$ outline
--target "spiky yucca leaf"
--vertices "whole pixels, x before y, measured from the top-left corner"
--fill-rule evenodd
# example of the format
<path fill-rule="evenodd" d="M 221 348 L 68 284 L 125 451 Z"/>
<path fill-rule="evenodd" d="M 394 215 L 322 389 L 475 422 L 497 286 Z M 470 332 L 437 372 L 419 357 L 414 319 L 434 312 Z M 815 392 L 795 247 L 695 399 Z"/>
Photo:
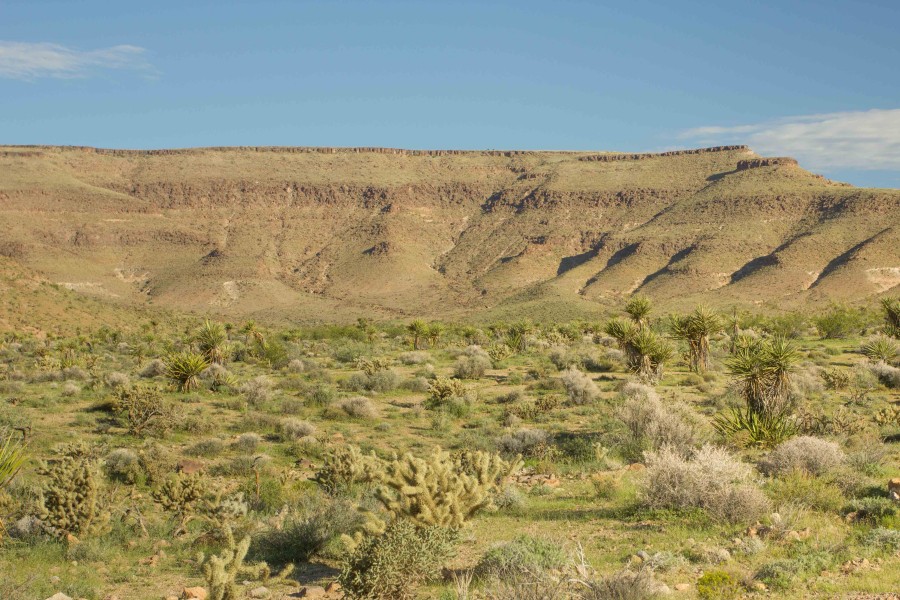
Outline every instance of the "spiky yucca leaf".
<path fill-rule="evenodd" d="M 21 441 L 13 440 L 13 435 L 9 434 L 0 446 L 0 489 L 7 485 L 18 472 L 24 463 L 27 457 L 25 446 Z"/>
<path fill-rule="evenodd" d="M 650 312 L 652 311 L 652 303 L 648 297 L 640 295 L 636 295 L 631 297 L 625 305 L 624 310 L 629 316 L 639 327 L 643 327 L 647 325 Z"/>
<path fill-rule="evenodd" d="M 900 356 L 900 343 L 893 339 L 884 335 L 880 335 L 872 338 L 863 343 L 861 347 L 861 352 L 870 360 L 874 362 L 884 362 L 888 364 L 893 364 Z"/>
<path fill-rule="evenodd" d="M 210 364 L 205 356 L 201 354 L 187 351 L 175 352 L 163 359 L 165 367 L 166 376 L 175 383 L 179 390 L 185 392 L 191 391 L 199 387 L 200 382 L 199 377 L 200 373 L 210 365 Z"/>
<path fill-rule="evenodd" d="M 724 437 L 733 438 L 741 434 L 746 434 L 746 440 L 749 445 L 771 447 L 797 434 L 798 428 L 795 422 L 787 415 L 783 413 L 761 414 L 748 409 L 734 409 L 728 414 L 721 414 L 715 417 L 712 424 L 715 430 Z"/>
<path fill-rule="evenodd" d="M 213 323 L 207 320 L 197 333 L 195 337 L 199 352 L 204 355 L 210 363 L 224 364 L 227 352 L 227 347 L 228 337 L 224 327 L 218 323 Z"/>

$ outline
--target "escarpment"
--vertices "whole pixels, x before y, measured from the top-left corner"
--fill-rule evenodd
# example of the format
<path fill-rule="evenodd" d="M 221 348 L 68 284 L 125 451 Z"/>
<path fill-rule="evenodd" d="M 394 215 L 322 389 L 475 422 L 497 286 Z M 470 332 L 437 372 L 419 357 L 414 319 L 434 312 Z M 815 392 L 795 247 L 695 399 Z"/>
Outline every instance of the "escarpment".
<path fill-rule="evenodd" d="M 481 314 L 522 316 L 550 305 L 560 318 L 594 314 L 635 291 L 650 294 L 663 306 L 753 304 L 770 297 L 779 307 L 837 300 L 857 300 L 885 292 L 899 263 L 897 239 L 900 191 L 855 189 L 807 172 L 791 158 L 757 156 L 744 145 L 653 153 L 408 150 L 381 148 L 237 147 L 164 150 L 112 150 L 76 147 L 0 146 L 0 246 L 7 257 L 70 287 L 108 301 L 142 303 L 243 316 L 328 320 L 425 315 L 448 318 Z"/>

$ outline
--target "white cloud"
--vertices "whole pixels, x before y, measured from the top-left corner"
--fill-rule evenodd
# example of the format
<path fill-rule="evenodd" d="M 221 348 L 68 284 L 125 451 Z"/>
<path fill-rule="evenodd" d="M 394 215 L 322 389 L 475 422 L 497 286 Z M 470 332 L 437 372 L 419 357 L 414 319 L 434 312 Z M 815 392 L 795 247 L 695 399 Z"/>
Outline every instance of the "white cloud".
<path fill-rule="evenodd" d="M 144 48 L 130 45 L 120 45 L 88 51 L 79 50 L 52 43 L 33 43 L 6 41 L 0 41 L 0 78 L 31 80 L 43 77 L 62 78 L 76 78 L 87 77 L 99 69 L 126 69 L 143 71 L 150 74 L 153 70 L 151 66 L 144 58 Z"/>
<path fill-rule="evenodd" d="M 873 109 L 866 111 L 844 112 L 792 117 L 756 124 L 728 127 L 708 126 L 691 129 L 681 133 L 679 138 L 701 144 L 747 144 L 756 152 L 764 155 L 791 156 L 798 159 L 802 165 L 812 169 L 900 170 L 900 109 Z"/>

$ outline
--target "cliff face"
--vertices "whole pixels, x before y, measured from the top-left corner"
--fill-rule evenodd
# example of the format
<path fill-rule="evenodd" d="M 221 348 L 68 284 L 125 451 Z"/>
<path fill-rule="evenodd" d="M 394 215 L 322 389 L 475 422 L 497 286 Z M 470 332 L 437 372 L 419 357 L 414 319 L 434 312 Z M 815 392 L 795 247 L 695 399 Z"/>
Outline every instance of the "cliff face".
<path fill-rule="evenodd" d="M 656 154 L 499 151 L 413 151 L 377 148 L 221 148 L 140 151 L 47 147 L 0 147 L 0 253 L 76 290 L 115 300 L 245 315 L 338 319 L 365 314 L 384 317 L 417 314 L 451 317 L 485 312 L 517 314 L 550 308 L 561 316 L 588 313 L 638 290 L 656 297 L 662 305 L 774 303 L 781 306 L 834 299 L 853 300 L 884 292 L 900 283 L 900 191 L 855 189 L 806 172 L 793 159 L 756 157 L 746 146 L 731 146 Z"/>

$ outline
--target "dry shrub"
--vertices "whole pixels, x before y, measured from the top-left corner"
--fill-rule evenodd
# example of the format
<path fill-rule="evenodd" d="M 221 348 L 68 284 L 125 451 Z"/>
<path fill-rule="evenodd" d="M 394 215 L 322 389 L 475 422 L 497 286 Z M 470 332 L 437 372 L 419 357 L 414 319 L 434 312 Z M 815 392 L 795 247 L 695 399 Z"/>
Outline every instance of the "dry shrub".
<path fill-rule="evenodd" d="M 248 404 L 253 407 L 258 407 L 266 402 L 271 398 L 272 392 L 272 383 L 266 376 L 259 376 L 240 385 L 240 391 L 244 396 Z"/>
<path fill-rule="evenodd" d="M 361 419 L 373 419 L 377 417 L 377 411 L 370 399 L 362 396 L 358 396 L 339 400 L 334 404 L 334 408 L 343 412 L 349 417 Z"/>
<path fill-rule="evenodd" d="M 646 453 L 647 471 L 642 484 L 641 503 L 650 508 L 683 510 L 697 508 L 702 509 L 715 519 L 736 523 L 746 523 L 757 519 L 768 510 L 768 501 L 753 481 L 751 467 L 737 459 L 723 449 L 706 444 L 688 457 L 682 456 L 678 451 L 668 448 Z"/>
<path fill-rule="evenodd" d="M 454 369 L 454 376 L 461 379 L 480 379 L 492 365 L 491 359 L 487 352 L 477 345 L 471 345 L 464 350 L 457 360 Z"/>
<path fill-rule="evenodd" d="M 671 408 L 666 407 L 652 388 L 643 384 L 633 382 L 626 385 L 620 394 L 627 399 L 618 412 L 618 417 L 626 426 L 624 448 L 628 458 L 637 460 L 645 450 L 658 450 L 665 446 L 682 454 L 687 454 L 696 444 L 696 426 L 687 418 L 691 411 L 686 405 L 679 404 Z"/>
<path fill-rule="evenodd" d="M 593 380 L 586 374 L 573 367 L 563 372 L 561 380 L 566 390 L 567 395 L 570 401 L 577 405 L 582 405 L 590 403 L 596 400 L 599 396 L 600 392 Z"/>
<path fill-rule="evenodd" d="M 773 450 L 769 454 L 760 464 L 761 470 L 768 474 L 782 474 L 797 470 L 814 475 L 822 475 L 833 471 L 846 462 L 846 456 L 837 443 L 832 442 L 811 436 L 798 436 L 783 442 Z"/>
<path fill-rule="evenodd" d="M 288 440 L 298 440 L 311 437 L 316 434 L 316 427 L 309 422 L 298 419 L 291 418 L 281 421 L 279 428 L 283 437 Z"/>

